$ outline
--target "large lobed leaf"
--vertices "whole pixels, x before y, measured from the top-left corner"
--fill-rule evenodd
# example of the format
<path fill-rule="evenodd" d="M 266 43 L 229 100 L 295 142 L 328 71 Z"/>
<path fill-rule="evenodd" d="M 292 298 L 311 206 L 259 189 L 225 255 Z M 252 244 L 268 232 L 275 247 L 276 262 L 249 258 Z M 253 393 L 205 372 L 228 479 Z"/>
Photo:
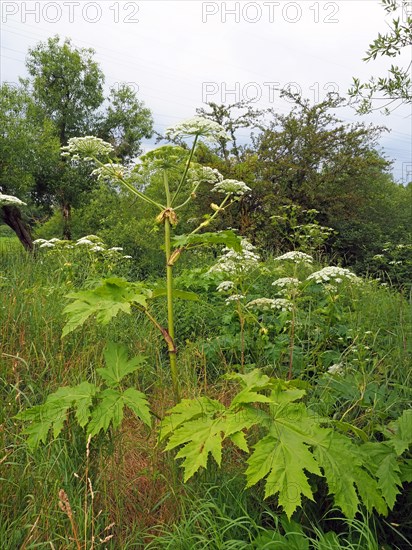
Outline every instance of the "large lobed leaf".
<path fill-rule="evenodd" d="M 106 367 L 96 369 L 97 372 L 109 387 L 113 387 L 118 386 L 124 377 L 131 373 L 135 372 L 145 360 L 145 357 L 140 355 L 128 360 L 127 347 L 118 344 L 110 343 L 106 347 L 104 353 Z"/>
<path fill-rule="evenodd" d="M 235 234 L 232 230 L 222 230 L 224 231 L 212 232 L 207 232 L 200 234 L 194 233 L 196 234 L 180 235 L 174 236 L 173 241 L 173 246 L 177 248 L 182 248 L 191 245 L 223 244 L 227 247 L 241 253 L 242 248 L 241 243 L 241 238 Z"/>
<path fill-rule="evenodd" d="M 99 323 L 106 324 L 121 311 L 130 314 L 132 305 L 137 305 L 143 308 L 147 307 L 147 299 L 151 297 L 151 291 L 140 283 L 130 283 L 123 279 L 114 277 L 103 280 L 99 286 L 92 290 L 81 291 L 68 294 L 68 297 L 76 300 L 64 309 L 69 318 L 63 329 L 62 336 L 65 336 L 83 324 L 90 317 L 94 315 Z"/>
<path fill-rule="evenodd" d="M 96 386 L 87 382 L 83 382 L 75 387 L 61 387 L 54 393 L 48 396 L 47 400 L 42 404 L 23 411 L 16 416 L 18 419 L 30 422 L 30 424 L 23 430 L 23 434 L 28 436 L 27 441 L 29 448 L 33 450 L 38 447 L 40 443 L 46 443 L 47 437 L 50 430 L 53 429 L 53 437 L 57 438 L 63 428 L 69 409 L 74 408 L 76 412 L 76 417 L 80 426 L 84 427 L 87 423 L 90 417 L 90 411 L 93 399 L 97 391 Z"/>

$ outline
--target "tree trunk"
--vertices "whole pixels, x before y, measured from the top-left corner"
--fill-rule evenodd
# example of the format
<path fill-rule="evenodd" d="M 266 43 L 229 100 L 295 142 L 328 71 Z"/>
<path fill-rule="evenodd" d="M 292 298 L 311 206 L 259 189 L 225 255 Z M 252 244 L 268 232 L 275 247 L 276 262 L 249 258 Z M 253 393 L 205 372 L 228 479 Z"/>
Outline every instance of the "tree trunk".
<path fill-rule="evenodd" d="M 63 238 L 66 240 L 71 240 L 72 235 L 71 232 L 71 208 L 70 204 L 66 203 L 62 205 L 63 225 Z"/>
<path fill-rule="evenodd" d="M 0 212 L 1 218 L 16 234 L 22 244 L 27 251 L 32 252 L 34 247 L 31 235 L 30 230 L 24 222 L 21 216 L 20 210 L 17 206 L 11 205 L 5 205 L 0 208 Z"/>

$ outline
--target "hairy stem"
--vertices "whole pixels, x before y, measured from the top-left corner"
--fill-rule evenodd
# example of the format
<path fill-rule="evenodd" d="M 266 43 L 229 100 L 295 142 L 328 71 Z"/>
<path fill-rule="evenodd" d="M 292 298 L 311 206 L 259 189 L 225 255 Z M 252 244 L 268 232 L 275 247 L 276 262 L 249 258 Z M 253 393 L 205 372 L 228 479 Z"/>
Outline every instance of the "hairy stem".
<path fill-rule="evenodd" d="M 174 325 L 173 302 L 173 264 L 170 260 L 171 256 L 171 225 L 170 220 L 167 216 L 164 220 L 165 234 L 166 273 L 167 306 L 168 322 L 168 333 L 173 344 L 173 347 L 169 346 L 169 358 L 172 381 L 173 389 L 176 402 L 180 402 L 180 396 L 178 378 L 176 356 L 176 349 L 174 343 Z M 171 208 L 171 198 L 167 175 L 166 171 L 164 171 L 164 183 L 166 198 L 166 202 L 167 208 Z"/>

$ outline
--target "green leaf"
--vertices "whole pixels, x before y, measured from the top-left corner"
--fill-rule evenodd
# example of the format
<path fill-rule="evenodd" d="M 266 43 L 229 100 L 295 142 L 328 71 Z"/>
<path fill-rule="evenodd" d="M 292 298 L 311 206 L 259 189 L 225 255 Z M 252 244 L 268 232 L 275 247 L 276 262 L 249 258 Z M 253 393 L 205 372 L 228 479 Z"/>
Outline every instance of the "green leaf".
<path fill-rule="evenodd" d="M 279 503 L 284 509 L 289 518 L 301 503 L 302 494 L 313 501 L 313 493 L 308 481 L 305 471 L 321 476 L 321 472 L 317 463 L 309 448 L 310 442 L 304 432 L 310 433 L 314 426 L 310 418 L 302 416 L 302 421 L 299 426 L 278 414 L 277 418 L 275 418 L 267 436 L 262 439 L 255 445 L 254 450 L 248 461 L 248 467 L 246 471 L 247 486 L 251 486 L 266 477 L 265 492 L 265 498 L 277 494 Z M 323 428 L 318 428 L 321 432 Z"/>
<path fill-rule="evenodd" d="M 88 434 L 92 436 L 97 435 L 102 429 L 105 433 L 111 424 L 114 429 L 120 425 L 123 419 L 125 406 L 129 407 L 147 426 L 151 424 L 149 407 L 146 396 L 134 388 L 129 388 L 123 393 L 112 388 L 108 388 L 98 395 L 100 401 L 92 413 L 91 419 L 87 428 Z"/>
<path fill-rule="evenodd" d="M 38 447 L 40 443 L 46 443 L 49 431 L 52 429 L 54 438 L 58 437 L 62 430 L 69 411 L 72 407 L 76 409 L 76 417 L 81 427 L 84 427 L 90 418 L 90 410 L 93 398 L 97 391 L 96 386 L 87 382 L 85 382 L 73 387 L 61 387 L 54 393 L 48 396 L 45 403 L 31 408 L 18 414 L 17 418 L 31 423 L 23 430 L 23 434 L 28 436 L 27 443 L 30 449 L 34 450 Z"/>
<path fill-rule="evenodd" d="M 109 387 L 113 387 L 118 386 L 123 378 L 129 374 L 135 372 L 138 368 L 145 360 L 145 356 L 137 356 L 129 360 L 128 357 L 127 347 L 117 344 L 109 343 L 104 351 L 104 355 L 107 367 L 95 369 Z"/>
<path fill-rule="evenodd" d="M 159 440 L 161 441 L 168 437 L 172 432 L 179 428 L 183 423 L 193 419 L 220 412 L 226 410 L 220 402 L 205 397 L 201 397 L 196 399 L 183 399 L 169 411 L 167 416 L 162 421 L 159 434 Z"/>
<path fill-rule="evenodd" d="M 329 489 L 329 494 L 333 494 L 335 503 L 343 512 L 347 518 L 353 518 L 358 510 L 359 500 L 355 487 L 355 471 L 362 466 L 362 462 L 353 447 L 350 439 L 345 436 L 329 430 L 324 430 L 329 434 L 315 447 L 315 455 L 324 472 Z"/>
<path fill-rule="evenodd" d="M 412 443 L 412 409 L 407 409 L 409 410 L 404 410 L 402 416 L 400 417 L 394 422 L 389 425 L 388 429 L 385 433 L 389 434 L 390 438 L 390 443 L 394 448 L 399 457 L 405 450 L 407 450 Z"/>
<path fill-rule="evenodd" d="M 213 457 L 219 466 L 221 462 L 223 437 L 222 432 L 223 424 L 221 418 L 205 417 L 187 422 L 178 429 L 169 439 L 166 450 L 170 450 L 180 445 L 184 445 L 176 455 L 176 458 L 184 458 L 182 466 L 184 469 L 184 481 L 186 482 L 201 467 L 206 468 L 209 452 Z"/>
<path fill-rule="evenodd" d="M 151 427 L 151 423 L 150 408 L 148 403 L 147 398 L 143 393 L 139 391 L 134 388 L 128 388 L 123 394 L 123 400 L 125 404 L 129 409 L 133 411 L 138 418 L 149 427 Z"/>
<path fill-rule="evenodd" d="M 395 452 L 389 442 L 372 442 L 364 445 L 359 449 L 369 470 L 378 480 L 378 486 L 385 501 L 391 510 L 396 502 L 396 498 L 400 491 L 402 485 L 401 476 L 401 469 Z"/>
<path fill-rule="evenodd" d="M 191 301 L 198 301 L 199 297 L 196 293 L 188 291 L 173 289 L 173 297 L 176 298 Z M 162 297 L 167 295 L 167 289 L 162 287 L 157 287 L 152 290 L 152 298 Z"/>
<path fill-rule="evenodd" d="M 241 243 L 241 239 L 231 230 L 223 230 L 225 231 L 211 232 L 207 232 L 200 234 L 178 235 L 173 238 L 172 243 L 175 248 L 182 248 L 190 245 L 213 244 L 223 244 L 227 247 L 239 252 L 242 250 Z"/>
<path fill-rule="evenodd" d="M 88 425 L 87 430 L 89 435 L 94 436 L 98 434 L 101 429 L 106 433 L 111 423 L 114 429 L 119 426 L 123 419 L 123 411 L 124 403 L 122 399 L 122 395 L 119 391 L 109 388 L 100 393 L 99 396 L 100 402 L 95 408 L 92 413 L 91 419 Z"/>
<path fill-rule="evenodd" d="M 131 310 L 131 305 L 138 305 L 145 309 L 147 305 L 147 300 L 151 295 L 151 291 L 140 283 L 130 283 L 123 279 L 117 278 L 110 278 L 102 281 L 100 285 L 93 290 L 81 291 L 69 294 L 66 296 L 76 300 L 64 308 L 64 313 L 68 315 L 69 319 L 63 329 L 62 336 L 65 336 L 83 324 L 90 316 L 95 315 L 97 322 L 106 324 L 121 311 L 130 314 Z"/>

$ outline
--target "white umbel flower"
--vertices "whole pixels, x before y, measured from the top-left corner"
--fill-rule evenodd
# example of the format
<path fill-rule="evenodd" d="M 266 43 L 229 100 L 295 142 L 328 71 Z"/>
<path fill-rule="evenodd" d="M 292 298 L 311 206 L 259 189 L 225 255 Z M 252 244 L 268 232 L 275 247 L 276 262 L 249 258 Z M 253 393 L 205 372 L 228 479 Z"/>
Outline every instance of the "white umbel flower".
<path fill-rule="evenodd" d="M 247 193 L 252 190 L 243 182 L 233 179 L 224 179 L 216 184 L 211 190 L 213 191 L 229 195 L 241 196 Z"/>
<path fill-rule="evenodd" d="M 20 206 L 25 205 L 27 204 L 16 197 L 11 195 L 7 195 L 0 193 L 0 206 L 15 205 Z"/>
<path fill-rule="evenodd" d="M 114 163 L 107 163 L 92 171 L 91 175 L 96 175 L 98 180 L 109 181 L 115 181 L 124 178 L 125 174 L 125 168 L 123 165 Z"/>
<path fill-rule="evenodd" d="M 201 183 L 206 183 L 212 185 L 222 181 L 224 178 L 222 174 L 216 169 L 207 166 L 203 166 L 198 168 L 190 168 L 188 175 L 188 180 L 193 186 L 197 186 Z"/>
<path fill-rule="evenodd" d="M 313 257 L 305 253 L 298 251 L 292 251 L 284 254 L 274 259 L 277 261 L 291 260 L 297 263 L 313 263 Z"/>
<path fill-rule="evenodd" d="M 344 368 L 342 363 L 332 364 L 328 369 L 328 373 L 331 374 L 335 374 L 342 375 L 343 373 Z"/>
<path fill-rule="evenodd" d="M 222 126 L 215 122 L 203 117 L 195 116 L 180 123 L 172 127 L 166 128 L 166 137 L 171 138 L 182 137 L 199 136 L 204 137 L 207 141 L 216 142 L 223 139 L 223 140 L 230 141 L 231 139 Z"/>
<path fill-rule="evenodd" d="M 237 252 L 232 249 L 226 248 L 223 249 L 223 254 L 219 259 L 217 263 L 209 269 L 208 273 L 223 273 L 229 276 L 237 276 L 251 271 L 257 267 L 259 262 L 260 258 L 254 251 L 255 247 L 245 239 L 242 239 L 241 244 L 242 250 L 241 252 Z"/>
<path fill-rule="evenodd" d="M 62 156 L 66 156 L 75 155 L 77 158 L 82 157 L 86 160 L 100 155 L 107 155 L 113 151 L 113 146 L 109 143 L 101 139 L 94 136 L 87 136 L 83 137 L 73 137 L 68 140 L 68 145 L 62 147 Z"/>
<path fill-rule="evenodd" d="M 219 292 L 224 292 L 229 290 L 233 288 L 234 284 L 232 281 L 222 281 L 218 286 L 216 290 Z"/>
<path fill-rule="evenodd" d="M 226 304 L 230 304 L 232 302 L 236 302 L 241 300 L 245 298 L 245 296 L 240 294 L 235 294 L 226 298 L 225 302 Z"/>
<path fill-rule="evenodd" d="M 285 278 L 280 278 L 276 280 L 272 283 L 272 286 L 276 286 L 280 288 L 294 287 L 298 286 L 300 282 L 297 278 L 291 277 L 283 277 Z"/>
<path fill-rule="evenodd" d="M 266 298 L 259 298 L 254 300 L 253 300 L 247 304 L 248 308 L 256 309 L 261 311 L 276 310 L 287 311 L 291 311 L 293 307 L 293 303 L 288 300 L 281 298 L 272 299 Z"/>
<path fill-rule="evenodd" d="M 92 246 L 96 243 L 94 243 L 88 239 L 84 238 L 81 238 L 83 239 L 79 239 L 76 243 L 76 246 L 80 246 L 85 245 Z"/>
<path fill-rule="evenodd" d="M 354 282 L 359 282 L 360 280 L 357 276 L 348 269 L 334 266 L 328 266 L 319 271 L 313 273 L 307 277 L 307 280 L 312 280 L 317 283 L 326 283 L 332 281 L 335 283 L 341 283 L 345 279 L 350 280 Z"/>

